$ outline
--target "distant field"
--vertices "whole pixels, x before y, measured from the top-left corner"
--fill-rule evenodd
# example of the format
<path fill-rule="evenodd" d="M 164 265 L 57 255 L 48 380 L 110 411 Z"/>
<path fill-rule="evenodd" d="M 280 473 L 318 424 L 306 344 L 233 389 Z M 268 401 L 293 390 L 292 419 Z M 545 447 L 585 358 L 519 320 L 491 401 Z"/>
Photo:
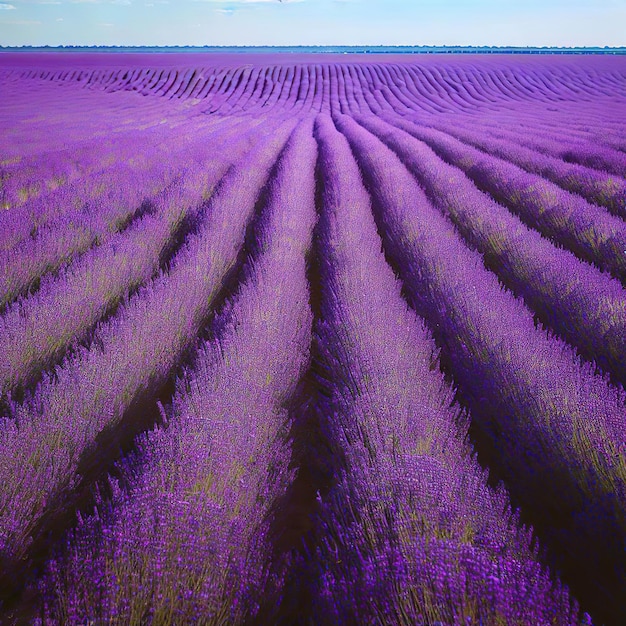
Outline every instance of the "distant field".
<path fill-rule="evenodd" d="M 196 624 L 616 625 L 626 624 L 626 58 L 619 56 L 249 54 L 5 53 L 0 54 L 0 456 L 0 624 Z"/>

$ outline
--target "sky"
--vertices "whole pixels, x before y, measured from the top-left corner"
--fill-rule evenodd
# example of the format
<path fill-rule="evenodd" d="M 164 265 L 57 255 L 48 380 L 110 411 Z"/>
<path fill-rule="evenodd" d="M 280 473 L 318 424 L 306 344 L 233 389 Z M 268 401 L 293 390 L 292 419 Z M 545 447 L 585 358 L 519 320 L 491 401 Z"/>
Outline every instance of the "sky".
<path fill-rule="evenodd" d="M 136 45 L 157 46 L 180 45 L 409 45 L 626 46 L 626 0 L 212 0 L 10 0 L 0 3 L 0 46 L 38 45 Z"/>

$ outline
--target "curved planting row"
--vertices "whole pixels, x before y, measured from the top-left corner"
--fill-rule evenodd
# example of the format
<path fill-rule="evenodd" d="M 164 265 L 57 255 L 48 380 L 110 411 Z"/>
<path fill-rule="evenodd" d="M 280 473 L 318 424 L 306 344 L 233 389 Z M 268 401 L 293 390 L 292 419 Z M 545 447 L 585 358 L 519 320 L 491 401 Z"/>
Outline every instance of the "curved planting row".
<path fill-rule="evenodd" d="M 503 204 L 509 207 L 526 223 L 557 243 L 566 247 L 579 256 L 626 283 L 626 222 L 610 214 L 602 208 L 587 202 L 579 196 L 570 193 L 539 176 L 531 174 L 508 162 L 492 156 L 459 141 L 440 131 L 390 117 L 393 123 L 430 146 L 445 160 L 464 171 L 478 187 Z"/>
<path fill-rule="evenodd" d="M 167 189 L 150 200 L 151 213 L 142 217 L 127 230 L 111 237 L 106 243 L 89 251 L 59 275 L 45 281 L 37 293 L 16 303 L 0 319 L 0 350 L 4 356 L 0 364 L 0 391 L 3 395 L 17 388 L 28 386 L 41 372 L 59 360 L 72 342 L 85 340 L 99 319 L 159 270 L 176 248 L 176 240 L 184 237 L 185 232 L 201 221 L 203 209 L 219 181 L 233 163 L 238 160 L 257 138 L 253 132 L 243 133 L 238 127 L 221 137 L 204 137 L 205 149 L 215 150 L 218 156 L 198 155 L 199 163 L 188 161 L 185 169 Z"/>
<path fill-rule="evenodd" d="M 571 252 L 555 246 L 481 191 L 460 171 L 444 162 L 425 144 L 403 131 L 377 118 L 356 118 L 362 124 L 387 144 L 398 155 L 409 170 L 417 177 L 432 203 L 450 218 L 466 241 L 483 255 L 485 263 L 516 295 L 521 296 L 546 327 L 554 331 L 590 361 L 594 361 L 617 382 L 626 388 L 626 291 L 618 281 L 599 271 L 593 266 L 578 260 Z"/>
<path fill-rule="evenodd" d="M 10 93 L 16 104 L 4 114 L 0 107 L 0 127 L 4 136 L 2 153 L 8 156 L 0 159 L 0 207 L 4 209 L 16 207 L 45 196 L 56 189 L 95 174 L 103 168 L 123 162 L 133 166 L 150 150 L 159 149 L 159 144 L 179 140 L 172 132 L 172 123 L 176 121 L 197 124 L 197 120 L 189 120 L 188 114 L 182 117 L 175 111 L 164 113 L 161 107 L 143 107 L 139 115 L 130 113 L 128 103 L 123 100 L 111 103 L 102 100 L 107 94 L 99 94 L 100 100 L 93 98 L 99 95 L 78 91 L 71 99 L 59 93 L 52 94 L 41 89 L 42 85 L 35 84 L 32 93 Z M 30 116 L 22 120 L 18 114 L 30 108 Z M 32 101 L 40 101 L 37 115 L 32 109 Z M 38 208 L 30 212 L 35 220 L 38 216 Z M 211 123 L 205 117 L 204 124 Z"/>
<path fill-rule="evenodd" d="M 115 246 L 115 240 L 124 236 L 122 232 L 145 214 L 155 211 L 159 196 L 180 177 L 180 162 L 184 159 L 190 163 L 206 160 L 209 147 L 220 152 L 250 125 L 242 122 L 230 129 L 229 124 L 215 130 L 213 134 L 201 134 L 202 139 L 195 144 L 187 139 L 178 149 L 172 140 L 166 154 L 154 154 L 154 161 L 141 159 L 141 167 L 136 169 L 117 165 L 106 169 L 76 189 L 73 185 L 57 192 L 42 202 L 43 208 L 31 207 L 12 222 L 5 224 L 7 249 L 0 251 L 0 311 L 18 296 L 38 289 L 41 279 L 48 273 L 56 271 L 88 250 L 112 240 L 109 245 Z M 37 220 L 27 219 L 31 213 L 39 216 Z M 7 216 L 19 212 L 7 211 Z"/>
<path fill-rule="evenodd" d="M 458 60 L 446 63 L 427 57 L 418 62 L 384 63 L 359 62 L 338 64 L 342 79 L 361 91 L 372 87 L 384 91 L 388 97 L 403 98 L 406 91 L 412 91 L 412 105 L 422 110 L 467 110 L 487 104 L 492 107 L 511 101 L 538 100 L 549 102 L 572 100 L 589 102 L 593 110 L 597 97 L 620 98 L 624 77 L 619 75 L 620 66 L 612 59 L 579 59 L 575 62 L 556 64 L 553 59 L 548 60 L 529 57 L 503 61 L 495 58 Z M 185 68 L 172 67 L 170 63 L 148 67 L 109 67 L 81 70 L 67 67 L 61 57 L 57 68 L 7 70 L 1 80 L 8 82 L 36 80 L 73 84 L 109 92 L 128 91 L 163 96 L 172 99 L 208 99 L 221 111 L 227 111 L 243 93 L 254 94 L 254 100 L 268 96 L 289 84 L 286 75 L 306 72 L 309 84 L 314 88 L 308 101 L 314 110 L 320 110 L 321 101 L 328 104 L 330 95 L 325 87 L 329 68 L 336 65 L 312 56 L 303 64 L 283 63 L 275 65 L 210 65 L 201 57 L 194 57 L 198 65 Z M 150 64 L 151 59 L 143 57 L 142 62 Z"/>
<path fill-rule="evenodd" d="M 111 138 L 112 132 L 107 133 L 98 144 L 78 142 L 70 147 L 52 151 L 47 150 L 22 159 L 16 164 L 5 166 L 3 174 L 3 209 L 7 209 L 22 206 L 39 198 L 44 198 L 58 188 L 92 175 L 101 170 L 103 166 L 128 162 L 146 149 L 142 146 L 148 145 L 145 131 L 134 131 L 124 133 L 123 138 Z M 30 217 L 40 219 L 39 208 L 36 203 L 29 211 Z"/>
<path fill-rule="evenodd" d="M 69 162 L 80 161 L 87 154 L 93 162 L 91 167 L 85 169 L 73 179 L 66 178 L 53 189 L 27 200 L 18 206 L 8 201 L 0 215 L 0 249 L 7 250 L 34 236 L 40 228 L 52 225 L 75 213 L 82 213 L 82 219 L 97 218 L 102 212 L 120 210 L 119 187 L 128 187 L 127 193 L 133 193 L 131 182 L 135 181 L 138 187 L 141 179 L 147 176 L 146 185 L 152 187 L 154 194 L 159 190 L 157 181 L 150 183 L 150 179 L 159 176 L 173 178 L 171 171 L 175 166 L 175 158 L 181 159 L 183 154 L 193 158 L 199 149 L 198 142 L 190 142 L 189 137 L 198 137 L 236 124 L 238 120 L 218 120 L 196 117 L 186 121 L 183 128 L 176 124 L 158 124 L 156 128 L 146 128 L 136 132 L 125 132 L 112 143 L 111 153 L 103 152 L 98 143 L 90 140 L 89 150 L 79 145 L 74 147 L 45 154 L 44 161 L 67 158 Z M 3 189 L 10 185 L 22 168 L 32 172 L 28 175 L 36 177 L 39 170 L 38 163 L 31 163 L 31 159 L 26 163 L 21 160 L 13 166 L 15 173 L 5 168 L 3 175 Z M 93 208 L 88 205 L 98 201 L 102 204 Z M 116 218 L 123 220 L 123 215 Z"/>
<path fill-rule="evenodd" d="M 561 161 L 565 164 L 572 164 L 589 168 L 611 176 L 618 176 L 623 180 L 626 176 L 626 155 L 624 151 L 603 144 L 607 143 L 607 139 L 600 141 L 595 137 L 585 139 L 572 140 L 566 130 L 562 132 L 555 132 L 555 127 L 543 128 L 536 117 L 523 128 L 511 128 L 511 124 L 495 123 L 490 114 L 489 119 L 477 120 L 473 117 L 465 122 L 464 126 L 468 122 L 475 128 L 483 128 L 487 134 L 496 138 L 515 143 Z M 604 122 L 605 126 L 604 131 L 614 138 L 616 132 L 623 135 L 624 129 L 612 129 L 608 123 Z M 561 120 L 562 128 L 567 130 L 567 120 Z"/>
<path fill-rule="evenodd" d="M 294 472 L 288 471 L 289 449 L 281 436 L 287 417 L 285 406 L 307 361 L 312 322 L 305 273 L 305 254 L 309 246 L 314 218 L 314 175 L 316 150 L 311 123 L 304 123 L 295 131 L 279 161 L 267 202 L 256 228 L 257 258 L 248 261 L 244 283 L 216 320 L 217 334 L 202 345 L 194 358 L 194 367 L 179 381 L 167 429 L 151 432 L 138 440 L 139 476 L 131 464 L 122 469 L 133 482 L 130 492 L 118 489 L 112 505 L 103 504 L 99 515 L 86 519 L 69 539 L 65 559 L 49 563 L 45 582 L 48 603 L 43 612 L 49 618 L 76 624 L 92 618 L 109 624 L 177 623 L 236 623 L 254 616 L 266 583 L 265 564 L 271 551 L 262 523 L 274 499 L 285 490 Z"/>
<path fill-rule="evenodd" d="M 346 115 L 337 120 L 339 129 L 348 137 L 375 201 L 375 212 L 389 253 L 417 310 L 427 321 L 442 351 L 442 356 L 471 411 L 475 436 L 480 440 L 479 449 L 498 478 L 504 478 L 513 498 L 549 545 L 558 568 L 584 562 L 586 566 L 571 583 L 580 598 L 595 596 L 613 613 L 624 609 L 616 593 L 626 585 L 626 573 L 620 540 L 626 530 L 626 466 L 624 394 L 593 374 L 592 366 L 582 365 L 572 348 L 535 327 L 532 314 L 500 286 L 495 275 L 485 269 L 480 256 L 467 249 L 454 228 L 432 205 L 395 154 Z"/>
<path fill-rule="evenodd" d="M 108 323 L 97 329 L 89 350 L 79 350 L 50 376 L 46 376 L 25 404 L 12 406 L 11 414 L 0 422 L 0 467 L 4 478 L 0 487 L 0 560 L 5 588 L 11 589 L 12 577 L 19 576 L 29 554 L 41 550 L 51 527 L 59 527 L 58 518 L 70 512 L 84 482 L 97 476 L 119 445 L 120 437 L 126 438 L 143 425 L 125 419 L 148 393 L 153 394 L 165 383 L 195 339 L 243 242 L 246 226 L 253 214 L 256 199 L 282 146 L 295 123 L 288 120 L 258 145 L 256 149 L 230 170 L 205 209 L 206 215 L 198 232 L 191 237 L 172 261 L 169 273 L 163 274 L 137 293 Z"/>
<path fill-rule="evenodd" d="M 321 539 L 309 566 L 313 580 L 312 623 L 453 624 L 503 623 L 580 624 L 566 590 L 553 583 L 537 561 L 530 544 L 530 533 L 518 527 L 503 490 L 489 489 L 485 476 L 465 440 L 467 419 L 452 402 L 452 393 L 435 367 L 437 349 L 428 331 L 402 299 L 399 285 L 382 254 L 369 200 L 347 141 L 335 130 L 329 118 L 319 118 L 316 132 L 320 145 L 320 177 L 324 180 L 318 242 L 321 269 L 322 317 L 315 329 L 329 397 L 318 409 L 325 429 L 341 460 L 333 488 L 321 500 L 316 533 Z"/>
<path fill-rule="evenodd" d="M 600 206 L 604 206 L 616 215 L 626 219 L 626 180 L 619 177 L 574 163 L 569 163 L 552 156 L 521 146 L 517 142 L 489 137 L 485 134 L 476 132 L 475 125 L 469 125 L 437 123 L 433 120 L 434 127 L 493 156 L 511 162 L 529 172 L 547 179 L 570 192 L 578 194 Z"/>

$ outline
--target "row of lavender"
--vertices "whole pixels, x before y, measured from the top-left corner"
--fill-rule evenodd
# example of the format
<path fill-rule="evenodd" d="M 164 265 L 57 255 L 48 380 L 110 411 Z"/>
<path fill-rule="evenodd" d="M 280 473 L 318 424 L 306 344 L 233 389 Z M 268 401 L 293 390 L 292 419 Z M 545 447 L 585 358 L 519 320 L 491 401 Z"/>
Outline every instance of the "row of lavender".
<path fill-rule="evenodd" d="M 58 619 L 79 622 L 88 615 L 110 623 L 131 624 L 148 620 L 158 623 L 237 623 L 255 611 L 267 583 L 266 563 L 272 548 L 257 527 L 275 499 L 293 479 L 288 448 L 279 438 L 287 417 L 284 406 L 307 362 L 312 322 L 305 275 L 305 252 L 309 246 L 315 213 L 313 177 L 316 151 L 309 123 L 304 124 L 293 134 L 273 176 L 271 192 L 256 225 L 257 262 L 248 262 L 238 293 L 224 307 L 212 326 L 221 330 L 200 346 L 192 370 L 179 380 L 167 429 L 154 431 L 139 440 L 137 455 L 123 465 L 124 474 L 135 473 L 131 491 L 116 490 L 113 502 L 102 506 L 109 514 L 87 520 L 69 540 L 69 560 L 50 564 L 48 611 Z M 221 194 L 222 202 L 232 201 L 244 170 L 228 177 Z M 247 187 L 245 197 L 248 212 L 252 209 L 262 178 Z M 274 145 L 254 157 L 257 165 L 276 151 Z"/>
<path fill-rule="evenodd" d="M 37 58 L 46 69 L 33 70 L 16 61 L 5 56 L 7 68 L 1 75 L 8 89 L 19 83 L 20 89 L 48 82 L 112 91 L 127 90 L 148 95 L 165 96 L 178 102 L 188 101 L 205 111 L 227 115 L 269 111 L 317 111 L 351 113 L 383 110 L 399 112 L 412 111 L 421 115 L 466 113 L 472 117 L 481 110 L 502 115 L 511 112 L 516 124 L 531 115 L 536 125 L 553 132 L 555 123 L 569 130 L 565 138 L 580 153 L 582 140 L 600 141 L 613 149 L 623 150 L 623 93 L 625 76 L 623 58 L 546 59 L 538 58 L 479 59 L 458 57 L 445 63 L 426 57 L 417 62 L 372 63 L 365 57 L 354 63 L 321 63 L 314 56 L 271 66 L 253 61 L 243 66 L 239 63 L 206 65 L 207 57 L 186 56 L 191 67 L 183 70 L 172 66 L 171 59 L 139 56 L 130 67 L 117 65 L 93 69 L 97 56 L 73 57 L 70 70 L 63 55 Z"/>
<path fill-rule="evenodd" d="M 100 445 L 97 440 L 147 391 L 156 389 L 193 339 L 241 242 L 246 215 L 238 231 L 226 208 L 222 217 L 212 206 L 211 219 L 217 220 L 212 232 L 203 211 L 223 173 L 259 138 L 273 131 L 271 124 L 259 132 L 260 120 L 234 120 L 232 124 L 205 119 L 193 125 L 196 140 L 170 131 L 165 139 L 168 151 L 149 158 L 131 137 L 116 146 L 139 158 L 146 172 L 131 167 L 103 167 L 96 183 L 113 189 L 116 213 L 130 217 L 130 225 L 113 233 L 104 227 L 86 251 L 62 238 L 68 221 L 84 228 L 84 217 L 91 215 L 110 226 L 103 214 L 111 206 L 90 194 L 94 180 L 81 178 L 75 186 L 65 187 L 63 198 L 44 196 L 39 207 L 4 213 L 7 228 L 2 231 L 14 239 L 34 213 L 44 225 L 23 237 L 17 245 L 7 246 L 7 260 L 19 262 L 20 255 L 49 258 L 61 249 L 73 262 L 55 276 L 50 263 L 28 263 L 30 257 L 22 256 L 25 289 L 47 271 L 36 292 L 12 304 L 3 316 L 3 397 L 28 388 L 41 376 L 42 371 L 59 362 L 69 350 L 62 373 L 47 374 L 31 401 L 3 420 L 2 450 L 8 473 L 2 498 L 2 579 L 19 578 L 21 558 L 26 548 L 46 543 L 49 529 L 74 499 L 76 466 L 89 459 L 88 450 Z M 129 293 L 161 271 L 149 288 L 124 304 L 110 323 L 103 323 L 121 300 L 127 300 Z M 169 345 L 153 345 L 151 351 L 144 350 L 155 331 L 167 334 Z M 200 235 L 206 227 L 217 241 L 212 247 Z M 109 369 L 111 386 L 107 390 L 101 372 Z M 188 296 L 195 272 L 195 302 Z M 186 237 L 185 245 L 173 256 L 179 246 L 175 236 Z M 88 351 L 75 344 L 81 340 L 92 347 Z M 229 237 L 220 237 L 214 231 L 229 230 Z M 40 415 L 48 426 L 42 435 Z M 152 303 L 160 303 L 162 312 L 160 316 Z M 102 323 L 93 335 L 91 329 L 99 321 Z M 116 354 L 116 363 L 111 367 L 111 354 Z M 77 380 L 63 382 L 64 375 Z M 177 150 L 175 140 L 185 145 Z M 183 316 L 176 309 L 186 307 Z M 211 263 L 208 273 L 202 266 Z M 5 302 L 14 294 L 5 293 Z"/>
<path fill-rule="evenodd" d="M 174 66 L 166 56 L 159 64 L 158 55 L 142 56 L 130 66 L 126 58 L 124 64 L 116 64 L 113 57 L 108 67 L 94 68 L 87 55 L 73 57 L 71 67 L 61 54 L 57 63 L 51 63 L 49 56 L 40 60 L 48 67 L 20 67 L 19 60 L 14 69 L 7 69 L 2 73 L 5 79 L 16 81 L 34 79 L 57 82 L 70 82 L 109 91 L 128 90 L 176 98 L 202 99 L 222 95 L 234 103 L 240 93 L 256 93 L 257 97 L 278 91 L 288 93 L 294 88 L 299 89 L 301 99 L 306 98 L 306 91 L 298 88 L 309 83 L 326 92 L 323 100 L 327 101 L 334 81 L 350 84 L 359 90 L 371 85 L 392 97 L 402 97 L 403 87 L 407 87 L 428 103 L 423 105 L 429 110 L 468 108 L 485 103 L 505 102 L 511 99 L 558 101 L 564 95 L 579 101 L 593 101 L 599 96 L 619 97 L 624 77 L 622 60 L 593 57 L 555 60 L 531 57 L 472 59 L 457 57 L 444 63 L 435 58 L 422 57 L 419 62 L 399 62 L 373 63 L 366 57 L 351 63 L 344 60 L 338 65 L 309 55 L 305 64 L 300 58 L 295 64 L 291 59 L 274 65 L 256 63 L 219 65 L 207 65 L 207 57 L 188 55 L 187 67 Z"/>
<path fill-rule="evenodd" d="M 197 350 L 196 343 L 244 239 L 257 199 L 295 122 L 190 117 L 194 138 L 170 135 L 159 168 L 148 170 L 145 186 L 120 202 L 118 231 L 72 249 L 57 265 L 45 266 L 17 293 L 35 292 L 11 305 L 16 294 L 6 297 L 6 362 L 2 394 L 26 389 L 26 400 L 13 403 L 2 427 L 2 468 L 8 478 L 2 498 L 3 580 L 8 586 L 17 571 L 49 559 L 48 546 L 114 459 L 119 442 L 150 426 L 144 401 L 155 396 L 191 349 L 193 366 L 178 382 L 167 428 L 140 438 L 136 450 L 114 473 L 123 480 L 98 501 L 98 516 L 85 519 L 47 566 L 41 593 L 45 620 L 79 622 L 96 613 L 120 623 L 203 620 L 284 619 L 292 607 L 280 600 L 286 588 L 308 606 L 306 614 L 316 622 L 357 616 L 362 622 L 487 623 L 578 623 L 566 592 L 554 586 L 510 512 L 505 492 L 491 492 L 463 440 L 468 420 L 449 408 L 452 394 L 433 371 L 434 347 L 428 328 L 441 348 L 442 367 L 458 386 L 459 398 L 471 409 L 473 438 L 496 479 L 504 479 L 515 504 L 536 527 L 549 558 L 583 601 L 606 619 L 619 620 L 619 590 L 626 582 L 620 539 L 624 532 L 624 395 L 592 371 L 596 365 L 616 384 L 623 384 L 625 301 L 617 246 L 621 245 L 619 198 L 610 206 L 569 193 L 575 205 L 532 203 L 534 187 L 551 184 L 518 168 L 469 145 L 468 136 L 486 138 L 470 126 L 462 143 L 444 132 L 387 115 L 387 122 L 365 115 L 335 118 L 362 170 L 387 253 L 422 321 L 403 309 L 391 270 L 373 252 L 381 248 L 354 158 L 328 118 L 317 119 L 319 216 L 314 249 L 320 268 L 310 285 L 318 298 L 310 375 L 322 392 L 307 407 L 333 453 L 331 485 L 321 495 L 301 552 L 277 556 L 271 520 L 286 520 L 295 478 L 287 466 L 302 460 L 280 434 L 289 419 L 297 430 L 297 412 L 284 409 L 307 359 L 310 321 L 303 262 L 312 228 L 315 152 L 310 121 L 293 134 L 271 177 L 271 194 L 254 225 L 255 238 L 238 293 L 209 327 L 214 338 Z M 62 188 L 90 215 L 81 171 L 73 179 L 37 196 L 38 206 L 12 223 L 27 225 L 34 214 L 43 225 L 19 242 L 45 251 L 46 233 L 62 233 L 68 201 L 46 203 Z M 574 346 L 587 365 L 563 342 L 535 327 L 532 314 L 501 287 L 484 265 L 527 304 L 548 329 Z M 62 366 L 33 389 L 42 372 L 60 361 L 70 351 Z M 243 153 L 264 135 L 268 138 L 247 157 Z M 388 320 L 391 306 L 399 307 L 396 326 Z M 186 168 L 175 167 L 177 144 Z M 554 184 L 541 197 L 566 191 Z M 545 157 L 529 148 L 527 162 Z M 86 282 L 94 298 L 79 297 Z M 605 229 L 594 237 L 595 219 Z M 528 202 L 518 196 L 530 187 Z"/>
<path fill-rule="evenodd" d="M 530 546 L 530 536 L 511 515 L 504 490 L 492 491 L 464 439 L 468 423 L 451 404 L 451 391 L 431 366 L 437 350 L 427 330 L 401 300 L 398 286 L 381 253 L 367 195 L 347 143 L 323 117 L 315 128 L 321 151 L 319 178 L 325 182 L 317 241 L 320 270 L 321 307 L 316 324 L 313 371 L 322 372 L 328 398 L 313 407 L 334 453 L 336 475 L 316 514 L 317 554 L 267 568 L 272 561 L 271 506 L 292 481 L 288 441 L 279 436 L 287 418 L 284 407 L 306 362 L 311 328 L 304 263 L 314 217 L 314 172 L 316 152 L 309 122 L 298 127 L 279 161 L 266 207 L 256 224 L 256 243 L 239 291 L 213 323 L 216 337 L 199 347 L 192 370 L 179 380 L 167 428 L 139 438 L 138 451 L 121 466 L 123 488 L 114 483 L 112 500 L 102 499 L 95 517 L 87 517 L 69 537 L 57 560 L 48 561 L 42 586 L 44 620 L 75 623 L 91 617 L 114 623 L 239 622 L 270 610 L 279 621 L 288 611 L 277 599 L 271 609 L 261 604 L 262 597 L 280 598 L 283 585 L 307 585 L 311 623 L 355 618 L 362 623 L 431 623 L 433 619 L 451 623 L 579 623 L 567 592 L 551 581 Z M 102 345 L 37 390 L 38 416 L 17 408 L 18 428 L 13 433 L 14 482 L 22 486 L 4 506 L 34 514 L 22 497 L 46 484 L 43 500 L 54 496 L 53 472 L 41 453 L 36 466 L 14 452 L 54 435 L 53 397 L 67 390 L 73 373 L 72 396 L 94 378 L 92 365 L 115 346 Z M 267 172 L 285 138 L 262 145 L 225 178 L 210 206 L 216 211 L 246 197 L 249 215 Z M 99 341 L 131 345 L 125 327 L 140 323 L 131 316 L 141 297 L 164 310 L 171 307 L 160 284 L 138 297 Z M 61 452 L 69 443 L 88 445 L 84 423 L 78 424 L 47 455 L 53 471 L 63 467 L 68 481 L 76 470 Z M 118 385 L 101 386 L 110 406 L 120 402 Z M 93 429 L 97 413 L 83 405 L 74 409 Z M 163 327 L 153 312 L 142 326 Z M 112 368 L 128 371 L 119 355 Z M 175 269 L 166 290 L 176 291 Z M 93 402 L 91 388 L 78 399 Z M 213 246 L 225 236 L 211 231 Z M 245 174 L 260 172 L 245 186 Z M 169 337 L 159 333 L 159 350 Z M 45 433 L 36 427 L 46 419 Z M 402 583 L 411 590 L 408 601 Z"/>
<path fill-rule="evenodd" d="M 463 64 L 440 67 L 435 64 L 326 64 L 265 67 L 252 64 L 242 68 L 208 68 L 221 77 L 211 82 L 209 110 L 205 99 L 191 98 L 201 111 L 223 115 L 290 114 L 315 111 L 356 114 L 398 114 L 428 126 L 432 125 L 496 157 L 514 164 L 512 172 L 505 172 L 511 181 L 519 171 L 533 173 L 518 191 L 522 195 L 543 176 L 552 183 L 535 190 L 536 200 L 545 203 L 563 202 L 572 206 L 573 198 L 557 191 L 558 186 L 623 217 L 626 192 L 623 181 L 626 171 L 623 113 L 624 70 L 619 58 L 596 66 L 588 59 L 581 64 L 556 68 L 546 61 L 530 59 L 523 63 L 481 62 L 476 66 Z M 9 164 L 3 167 L 5 206 L 17 206 L 39 191 L 43 177 L 47 186 L 57 186 L 71 176 L 59 159 L 42 159 L 38 162 Z M 513 86 L 517 80 L 530 81 L 524 94 L 533 101 L 522 103 Z M 533 72 L 544 72 L 541 83 L 548 86 L 556 105 L 531 79 Z M 436 108 L 427 108 L 443 96 L 453 99 L 445 116 Z M 73 82 L 62 82 L 75 72 L 50 70 L 50 79 L 72 86 Z M 125 70 L 130 83 L 145 72 Z M 613 90 L 605 94 L 598 89 L 603 82 L 613 84 Z M 41 178 L 34 183 L 24 176 L 29 170 Z M 473 162 L 476 150 L 458 158 Z M 32 89 L 43 83 L 21 80 Z M 88 161 L 91 155 L 83 154 L 80 160 Z M 15 70 L 16 80 L 25 72 Z M 148 92 L 160 96 L 161 91 L 156 89 Z M 8 88 L 12 83 L 5 76 L 4 81 Z M 499 97 L 489 97 L 490 89 Z"/>
<path fill-rule="evenodd" d="M 146 249 L 147 277 L 157 269 L 163 228 L 168 229 L 167 214 L 195 200 L 198 212 L 206 213 L 164 270 L 89 336 L 90 347 L 72 350 L 61 368 L 43 378 L 32 397 L 22 404 L 13 406 L 1 429 L 3 466 L 7 480 L 2 495 L 2 557 L 18 563 L 34 538 L 45 542 L 47 527 L 46 515 L 54 517 L 75 497 L 78 486 L 76 476 L 98 472 L 102 454 L 95 454 L 99 446 L 111 445 L 102 434 L 111 431 L 140 397 L 159 388 L 196 336 L 223 279 L 236 257 L 253 206 L 233 212 L 221 195 L 212 195 L 208 207 L 201 204 L 203 194 L 218 182 L 219 173 L 228 170 L 228 153 L 222 153 L 215 168 L 186 173 L 191 186 L 177 190 L 179 195 L 163 205 L 162 225 L 126 233 L 125 246 L 113 260 L 108 249 L 72 266 L 68 273 L 45 285 L 50 288 L 33 296 L 51 315 L 32 315 L 31 325 L 37 325 L 37 336 L 48 341 L 47 351 L 34 349 L 29 358 L 21 355 L 18 343 L 12 353 L 24 361 L 22 372 L 25 376 L 37 368 L 35 360 L 54 359 L 66 346 L 73 332 L 86 333 L 115 293 L 133 286 L 122 281 L 143 268 L 135 266 L 132 245 L 142 235 Z M 81 271 L 89 271 L 95 283 L 86 294 L 90 301 L 84 306 L 92 316 L 86 320 L 72 315 L 75 302 L 63 300 L 67 310 L 62 320 L 54 320 L 54 307 L 71 289 Z M 240 163 L 241 169 L 230 175 L 237 187 L 228 200 L 234 204 L 265 170 L 260 162 Z M 277 129 L 266 151 L 267 169 L 273 163 L 283 130 Z M 119 285 L 107 280 L 113 262 L 119 264 Z M 14 316 L 18 323 L 27 318 L 18 313 Z M 16 306 L 26 309 L 24 301 Z M 60 337 L 51 333 L 62 330 Z"/>

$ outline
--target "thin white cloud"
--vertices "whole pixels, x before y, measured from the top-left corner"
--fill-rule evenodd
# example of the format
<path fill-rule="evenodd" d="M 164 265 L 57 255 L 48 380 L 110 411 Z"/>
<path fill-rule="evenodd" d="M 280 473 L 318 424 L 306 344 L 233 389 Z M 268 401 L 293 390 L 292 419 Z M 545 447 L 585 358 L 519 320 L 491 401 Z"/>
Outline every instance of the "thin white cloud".
<path fill-rule="evenodd" d="M 264 3 L 283 4 L 304 2 L 307 0 L 192 0 L 195 2 L 199 2 L 213 4 L 227 3 L 228 4 L 257 4 Z"/>
<path fill-rule="evenodd" d="M 102 4 L 127 5 L 131 5 L 133 0 L 70 0 L 74 4 Z"/>
<path fill-rule="evenodd" d="M 13 5 L 4 3 L 0 3 L 0 10 L 14 10 L 17 8 Z"/>

